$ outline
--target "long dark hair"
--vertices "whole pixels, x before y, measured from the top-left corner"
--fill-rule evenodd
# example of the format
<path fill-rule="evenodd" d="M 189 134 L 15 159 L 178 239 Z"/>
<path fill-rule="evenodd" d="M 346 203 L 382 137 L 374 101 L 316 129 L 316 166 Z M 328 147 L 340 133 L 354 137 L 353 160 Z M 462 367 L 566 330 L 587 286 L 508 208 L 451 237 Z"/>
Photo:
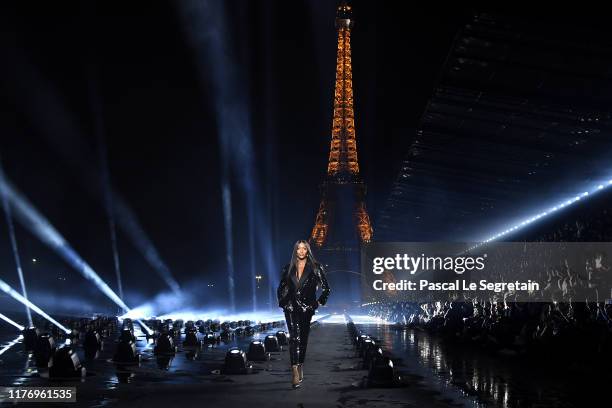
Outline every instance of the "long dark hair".
<path fill-rule="evenodd" d="M 307 250 L 307 261 L 310 261 L 313 267 L 317 262 L 313 254 L 309 243 L 305 240 L 298 240 L 294 245 L 290 263 L 289 266 L 289 272 L 291 272 L 296 265 L 297 261 L 297 250 L 300 244 L 304 244 Z"/>

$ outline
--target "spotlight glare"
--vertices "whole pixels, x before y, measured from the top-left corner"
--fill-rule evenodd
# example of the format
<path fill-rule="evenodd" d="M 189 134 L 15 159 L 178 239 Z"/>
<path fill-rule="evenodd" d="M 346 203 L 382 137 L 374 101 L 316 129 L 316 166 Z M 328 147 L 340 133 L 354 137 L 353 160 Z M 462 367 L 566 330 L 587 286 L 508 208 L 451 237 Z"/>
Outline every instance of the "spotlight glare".
<path fill-rule="evenodd" d="M 9 181 L 3 173 L 0 173 L 0 195 L 6 198 L 11 205 L 23 226 L 29 230 L 44 243 L 50 247 L 69 264 L 88 280 L 92 281 L 100 290 L 116 304 L 128 312 L 130 310 L 123 301 L 77 253 L 64 238 L 55 228 Z"/>
<path fill-rule="evenodd" d="M 474 246 L 470 249 L 474 249 L 484 244 L 488 243 L 534 222 L 555 212 L 573 204 L 581 200 L 582 198 L 587 197 L 605 188 L 604 184 L 599 184 L 590 191 L 585 191 L 578 195 L 572 198 L 558 204 L 540 213 L 522 221 L 516 225 L 513 226 L 482 241 L 482 243 Z M 612 185 L 612 179 L 607 181 L 607 186 Z"/>
<path fill-rule="evenodd" d="M 2 201 L 3 207 L 8 228 L 9 236 L 17 273 L 19 278 L 21 288 L 21 292 L 24 298 L 28 298 L 23 272 L 21 264 L 21 259 L 15 231 L 12 212 L 7 198 L 2 194 L 0 194 Z M 28 325 L 32 327 L 32 319 L 30 310 L 26 306 L 26 313 Z M 2 175 L 2 163 L 0 163 L 0 178 Z"/>
<path fill-rule="evenodd" d="M 148 335 L 152 334 L 154 331 L 147 326 L 142 320 L 137 320 L 137 321 L 140 325 L 143 330 L 144 332 L 145 330 L 145 334 Z"/>
<path fill-rule="evenodd" d="M 10 342 L 4 347 L 1 349 L 0 350 L 0 355 L 4 354 L 7 351 L 16 344 L 23 339 L 23 335 L 19 335 L 17 338 Z"/>
<path fill-rule="evenodd" d="M 2 280 L 0 278 L 0 290 L 1 290 L 9 295 L 19 302 L 33 310 L 46 319 L 57 326 L 58 328 L 62 329 L 65 333 L 70 334 L 71 330 L 68 329 L 55 320 L 47 314 L 41 309 L 25 298 Z"/>
<path fill-rule="evenodd" d="M 18 330 L 23 331 L 25 327 L 17 323 L 3 314 L 1 312 L 0 315 L 0 319 L 1 319 L 12 325 L 18 329 Z"/>

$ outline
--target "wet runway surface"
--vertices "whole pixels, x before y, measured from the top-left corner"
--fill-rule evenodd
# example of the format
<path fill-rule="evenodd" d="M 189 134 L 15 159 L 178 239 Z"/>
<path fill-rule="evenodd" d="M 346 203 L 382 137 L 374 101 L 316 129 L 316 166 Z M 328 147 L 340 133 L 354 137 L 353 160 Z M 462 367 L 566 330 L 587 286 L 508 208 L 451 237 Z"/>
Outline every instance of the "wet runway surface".
<path fill-rule="evenodd" d="M 605 401 L 607 397 L 606 374 L 596 374 L 594 367 L 588 364 L 564 364 L 529 356 L 519 356 L 494 352 L 472 345 L 454 344 L 420 330 L 402 329 L 387 325 L 362 325 L 357 326 L 364 332 L 379 339 L 385 348 L 393 352 L 394 357 L 401 361 L 401 370 L 422 377 L 425 382 L 438 383 L 439 387 L 457 391 L 475 406 L 498 407 L 568 407 L 598 406 L 597 401 Z"/>
<path fill-rule="evenodd" d="M 402 379 L 401 386 L 389 388 L 369 388 L 365 386 L 367 371 L 363 369 L 361 359 L 357 357 L 342 316 L 334 316 L 319 323 L 312 328 L 305 368 L 305 381 L 300 389 L 293 390 L 290 385 L 290 369 L 287 350 L 272 354 L 268 362 L 253 363 L 252 373 L 245 375 L 224 375 L 220 373 L 227 349 L 236 346 L 246 350 L 253 339 L 260 339 L 285 328 L 278 327 L 197 350 L 180 347 L 175 356 L 160 358 L 154 355 L 152 342 L 141 335 L 137 340 L 137 348 L 142 357 L 139 365 L 120 365 L 112 361 L 117 334 L 104 340 L 104 349 L 93 359 L 87 359 L 81 346 L 73 346 L 88 373 L 82 380 L 50 380 L 46 371 L 36 369 L 31 353 L 25 352 L 21 343 L 14 344 L 0 355 L 0 384 L 6 386 L 77 386 L 77 406 L 99 407 L 114 406 L 146 407 L 196 403 L 211 406 L 251 406 L 331 407 L 571 407 L 584 406 L 586 392 L 603 395 L 607 388 L 596 390 L 588 374 L 579 379 L 565 371 L 542 367 L 516 357 L 494 355 L 473 347 L 452 345 L 421 331 L 400 329 L 383 324 L 356 324 L 360 330 L 378 339 L 379 344 L 392 353 L 396 368 Z M 0 334 L 0 351 L 17 338 L 12 334 Z"/>
<path fill-rule="evenodd" d="M 82 346 L 78 345 L 72 346 L 87 371 L 86 377 L 79 380 L 61 380 L 49 379 L 48 370 L 36 368 L 32 352 L 25 351 L 21 340 L 14 344 L 0 356 L 0 386 L 78 386 L 79 404 L 86 406 L 106 406 L 118 401 L 107 396 L 105 391 L 117 390 L 123 384 L 136 388 L 156 384 L 161 385 L 198 384 L 205 380 L 219 378 L 219 371 L 222 367 L 226 352 L 232 347 L 239 347 L 246 351 L 250 342 L 257 339 L 262 340 L 268 335 L 284 329 L 284 325 L 256 333 L 251 336 L 236 336 L 230 341 L 222 341 L 211 346 L 193 347 L 183 347 L 182 342 L 186 335 L 181 333 L 180 340 L 175 343 L 179 346 L 176 355 L 156 356 L 153 351 L 154 345 L 153 340 L 149 339 L 136 327 L 136 348 L 141 357 L 140 364 L 119 364 L 112 361 L 116 346 L 118 333 L 114 333 L 103 340 L 103 349 L 93 358 L 88 358 Z M 5 333 L 0 336 L 0 349 L 14 342 L 17 338 Z M 199 339 L 204 337 L 199 333 Z"/>
<path fill-rule="evenodd" d="M 360 358 L 356 357 L 344 320 L 340 315 L 313 326 L 304 370 L 306 379 L 299 389 L 293 390 L 290 383 L 290 367 L 287 350 L 272 354 L 269 361 L 253 363 L 252 373 L 245 375 L 224 375 L 220 373 L 226 352 L 230 347 L 237 346 L 246 349 L 253 338 L 262 338 L 284 328 L 280 327 L 256 334 L 252 337 L 239 337 L 230 342 L 204 348 L 198 352 L 181 349 L 173 358 L 159 359 L 153 353 L 152 344 L 143 337 L 138 337 L 137 347 L 142 356 L 141 364 L 131 366 L 119 365 L 112 362 L 116 334 L 104 340 L 104 348 L 95 359 L 86 359 L 82 347 L 73 346 L 87 370 L 87 376 L 79 381 L 65 381 L 49 380 L 45 371 L 36 369 L 31 355 L 23 351 L 23 344 L 16 344 L 2 355 L 0 384 L 19 386 L 77 386 L 77 406 L 103 407 L 108 406 L 164 406 L 181 404 L 204 403 L 208 406 L 220 406 L 229 407 L 250 405 L 260 407 L 292 406 L 297 407 L 357 407 L 366 405 L 374 407 L 419 406 L 447 407 L 466 406 L 459 401 L 455 401 L 434 389 L 418 385 L 388 389 L 368 388 L 363 384 L 368 371 L 363 370 Z M 1 339 L 13 340 L 8 335 Z"/>

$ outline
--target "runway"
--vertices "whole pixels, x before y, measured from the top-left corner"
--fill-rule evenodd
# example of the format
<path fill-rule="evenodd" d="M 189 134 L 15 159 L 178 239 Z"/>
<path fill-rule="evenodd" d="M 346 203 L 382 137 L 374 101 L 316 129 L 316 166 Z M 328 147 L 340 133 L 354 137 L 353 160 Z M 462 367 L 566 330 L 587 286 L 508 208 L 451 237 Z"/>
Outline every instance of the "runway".
<path fill-rule="evenodd" d="M 339 314 L 319 314 L 312 326 L 304 372 L 305 378 L 300 388 L 292 389 L 287 347 L 277 352 L 270 352 L 267 361 L 248 361 L 251 368 L 248 374 L 223 374 L 226 352 L 234 346 L 246 351 L 253 340 L 260 340 L 285 328 L 282 320 L 246 336 L 240 328 L 232 329 L 235 335 L 211 345 L 193 348 L 184 347 L 185 333 L 175 337 L 178 350 L 174 355 L 158 355 L 154 353 L 155 342 L 135 327 L 136 349 L 141 357 L 140 364 L 120 364 L 113 362 L 120 331 L 115 327 L 103 340 L 103 348 L 96 357 L 86 357 L 82 337 L 71 346 L 88 372 L 84 378 L 75 380 L 49 378 L 49 370 L 36 368 L 34 354 L 24 351 L 23 339 L 16 339 L 15 333 L 0 332 L 0 386 L 25 387 L 77 387 L 76 407 L 151 407 L 188 406 L 194 403 L 217 407 L 404 407 L 537 407 L 581 406 L 587 401 L 605 397 L 604 375 L 599 379 L 587 374 L 596 369 L 590 365 L 562 367 L 563 361 L 556 362 L 543 360 L 536 355 L 508 355 L 485 348 L 456 343 L 430 333 L 366 316 L 346 316 Z M 361 334 L 367 334 L 392 362 L 398 380 L 391 386 L 371 385 L 368 381 L 368 372 L 349 329 L 349 320 Z M 198 339 L 204 339 L 204 334 L 198 333 Z M 263 326 L 252 322 L 254 328 Z"/>
<path fill-rule="evenodd" d="M 121 366 L 112 362 L 116 334 L 105 339 L 104 348 L 95 360 L 86 360 L 82 348 L 78 345 L 73 346 L 87 370 L 87 376 L 80 381 L 64 381 L 50 380 L 34 366 L 32 355 L 24 352 L 22 344 L 17 344 L 1 357 L 1 384 L 17 386 L 77 386 L 77 406 L 98 407 L 126 407 L 187 406 L 195 403 L 209 406 L 240 407 L 248 406 L 263 407 L 362 407 L 405 407 L 409 406 L 438 407 L 474 406 L 470 399 L 464 399 L 456 390 L 446 389 L 405 367 L 397 367 L 406 385 L 393 388 L 366 388 L 367 371 L 362 368 L 362 359 L 357 357 L 343 317 L 334 315 L 313 324 L 304 372 L 306 377 L 300 389 L 292 389 L 290 382 L 290 369 L 287 350 L 271 353 L 269 362 L 252 362 L 252 373 L 241 375 L 221 375 L 225 354 L 230 347 L 237 346 L 246 349 L 251 340 L 264 337 L 283 328 L 276 328 L 257 333 L 252 337 L 237 337 L 229 342 L 205 348 L 198 352 L 180 347 L 174 358 L 161 359 L 152 353 L 152 344 L 143 337 L 137 338 L 137 348 L 142 356 L 141 364 L 134 366 Z"/>

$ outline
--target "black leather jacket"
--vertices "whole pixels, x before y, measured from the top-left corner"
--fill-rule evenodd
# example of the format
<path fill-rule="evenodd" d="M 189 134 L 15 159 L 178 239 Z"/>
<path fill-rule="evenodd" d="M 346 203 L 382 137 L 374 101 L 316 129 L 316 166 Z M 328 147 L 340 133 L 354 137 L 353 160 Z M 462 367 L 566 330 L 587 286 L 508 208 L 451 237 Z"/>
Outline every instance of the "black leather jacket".
<path fill-rule="evenodd" d="M 289 270 L 289 264 L 285 265 L 282 270 L 281 279 L 277 292 L 278 303 L 284 310 L 290 312 L 299 308 L 303 311 L 313 311 L 317 308 L 319 303 L 323 305 L 326 303 L 330 293 L 330 288 L 322 265 L 318 263 L 307 262 L 299 282 L 296 275 L 295 267 Z M 322 292 L 318 299 L 316 296 L 317 287 L 321 288 Z"/>

